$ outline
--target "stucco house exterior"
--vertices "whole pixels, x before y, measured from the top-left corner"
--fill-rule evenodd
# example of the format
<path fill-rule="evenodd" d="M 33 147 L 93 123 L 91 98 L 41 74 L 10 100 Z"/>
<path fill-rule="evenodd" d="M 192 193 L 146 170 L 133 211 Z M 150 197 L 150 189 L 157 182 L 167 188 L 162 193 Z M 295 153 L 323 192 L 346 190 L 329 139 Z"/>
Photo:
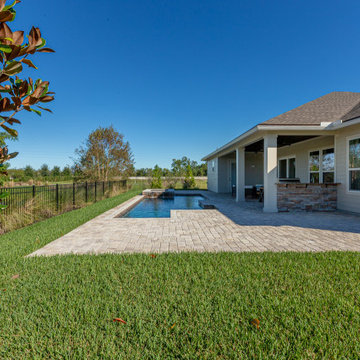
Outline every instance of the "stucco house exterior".
<path fill-rule="evenodd" d="M 208 163 L 208 190 L 220 193 L 234 193 L 237 202 L 243 201 L 258 188 L 263 199 L 263 208 L 265 212 L 300 210 L 331 210 L 338 209 L 360 213 L 360 93 L 350 92 L 332 92 L 321 97 L 259 124 L 203 158 Z"/>

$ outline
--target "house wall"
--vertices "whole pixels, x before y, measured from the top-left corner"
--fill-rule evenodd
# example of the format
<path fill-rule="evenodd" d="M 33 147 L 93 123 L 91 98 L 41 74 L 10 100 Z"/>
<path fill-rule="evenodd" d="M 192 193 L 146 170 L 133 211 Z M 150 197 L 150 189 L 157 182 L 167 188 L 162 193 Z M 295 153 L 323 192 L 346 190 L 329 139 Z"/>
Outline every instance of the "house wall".
<path fill-rule="evenodd" d="M 230 192 L 229 186 L 230 180 L 230 159 L 226 157 L 222 157 L 218 159 L 218 192 L 221 193 L 225 193 Z"/>
<path fill-rule="evenodd" d="M 215 192 L 218 192 L 218 158 L 214 158 L 214 159 L 207 162 L 208 169 L 207 173 L 208 181 L 208 190 Z M 212 164 L 214 161 L 214 170 Z"/>
<path fill-rule="evenodd" d="M 264 175 L 263 170 L 264 164 L 263 153 L 259 152 L 258 153 L 252 152 L 246 152 L 245 155 L 245 185 L 252 185 L 263 184 L 263 177 Z"/>
<path fill-rule="evenodd" d="M 340 184 L 338 186 L 337 203 L 338 209 L 360 213 L 360 192 L 354 192 L 356 191 L 348 192 L 348 174 L 347 165 L 348 161 L 347 156 L 347 147 L 348 137 L 351 137 L 357 135 L 360 137 L 360 125 L 359 124 L 351 126 L 338 130 L 338 134 L 335 136 L 336 166 L 336 182 Z"/>
<path fill-rule="evenodd" d="M 296 159 L 295 161 L 296 165 L 296 177 L 300 179 L 300 182 L 305 183 L 309 183 L 309 172 L 308 168 L 309 156 L 309 152 L 313 150 L 318 150 L 324 148 L 329 148 L 334 147 L 334 136 L 328 136 L 320 138 L 316 138 L 299 143 L 284 147 L 278 149 L 278 160 L 285 157 L 295 155 Z"/>

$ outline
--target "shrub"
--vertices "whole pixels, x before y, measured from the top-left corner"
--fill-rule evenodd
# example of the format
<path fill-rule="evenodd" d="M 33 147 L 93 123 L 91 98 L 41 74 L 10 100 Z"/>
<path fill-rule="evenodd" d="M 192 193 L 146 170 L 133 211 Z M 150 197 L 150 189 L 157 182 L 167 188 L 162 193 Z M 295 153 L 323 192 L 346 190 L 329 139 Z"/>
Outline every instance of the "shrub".
<path fill-rule="evenodd" d="M 185 189 L 193 189 L 195 186 L 196 185 L 192 170 L 192 169 L 189 163 L 186 168 L 185 177 L 183 185 L 184 190 Z"/>

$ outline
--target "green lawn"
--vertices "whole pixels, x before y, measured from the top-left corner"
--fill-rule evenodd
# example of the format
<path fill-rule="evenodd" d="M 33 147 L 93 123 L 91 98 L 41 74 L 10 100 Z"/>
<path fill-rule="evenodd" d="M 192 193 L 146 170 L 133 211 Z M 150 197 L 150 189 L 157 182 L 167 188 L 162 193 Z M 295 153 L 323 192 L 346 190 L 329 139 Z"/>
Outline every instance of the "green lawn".
<path fill-rule="evenodd" d="M 44 258 L 23 258 L 28 254 L 100 213 L 133 196 L 135 191 L 102 201 L 85 208 L 61 215 L 0 237 L 0 359 L 181 359 L 267 359 L 360 358 L 360 256 L 356 253 L 337 253 L 309 254 L 289 253 L 235 254 L 231 253 L 205 254 L 188 253 L 159 255 L 154 258 L 148 255 L 67 256 Z M 259 330 L 250 323 L 253 318 L 260 321 Z M 128 323 L 112 322 L 115 316 L 123 319 Z M 16 274 L 21 276 L 16 279 L 11 278 Z"/>

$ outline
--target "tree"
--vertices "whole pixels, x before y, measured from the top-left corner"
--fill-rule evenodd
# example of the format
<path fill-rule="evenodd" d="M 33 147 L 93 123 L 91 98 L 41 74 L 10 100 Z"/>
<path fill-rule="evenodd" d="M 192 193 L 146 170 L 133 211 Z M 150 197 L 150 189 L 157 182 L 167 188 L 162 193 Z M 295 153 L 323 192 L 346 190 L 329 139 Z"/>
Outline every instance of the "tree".
<path fill-rule="evenodd" d="M 72 175 L 72 174 L 71 170 L 69 166 L 65 166 L 62 171 L 61 174 L 62 176 L 67 177 L 71 177 Z"/>
<path fill-rule="evenodd" d="M 50 175 L 50 171 L 48 166 L 47 164 L 43 164 L 40 169 L 40 175 L 43 177 L 48 177 Z"/>
<path fill-rule="evenodd" d="M 12 127 L 16 124 L 22 123 L 13 116 L 24 110 L 41 115 L 41 111 L 39 109 L 51 112 L 50 110 L 39 105 L 54 100 L 53 93 L 49 92 L 49 82 L 39 79 L 33 82 L 32 78 L 24 79 L 19 78 L 19 74 L 23 71 L 24 64 L 31 68 L 38 69 L 29 58 L 37 52 L 55 52 L 51 49 L 45 47 L 46 41 L 42 37 L 39 28 L 32 27 L 31 31 L 27 37 L 28 41 L 24 44 L 24 31 L 18 31 L 12 32 L 7 23 L 11 22 L 15 19 L 16 13 L 14 6 L 21 1 L 15 0 L 11 5 L 6 5 L 6 0 L 0 0 L 0 94 L 0 127 L 13 137 L 18 137 L 18 132 Z M 6 175 L 5 162 L 17 156 L 17 152 L 9 153 L 7 146 L 3 144 L 0 148 L 0 176 Z M 0 208 L 6 207 L 0 204 Z"/>
<path fill-rule="evenodd" d="M 24 176 L 31 178 L 34 178 L 35 174 L 35 170 L 29 165 L 27 165 L 24 169 Z"/>
<path fill-rule="evenodd" d="M 193 174 L 192 169 L 190 164 L 189 163 L 186 167 L 185 177 L 183 186 L 185 190 L 186 189 L 189 189 L 194 188 L 196 184 L 195 185 L 195 180 Z"/>
<path fill-rule="evenodd" d="M 54 166 L 52 170 L 51 171 L 51 176 L 55 177 L 59 177 L 61 173 L 60 168 L 59 166 Z"/>
<path fill-rule="evenodd" d="M 155 165 L 153 172 L 151 186 L 151 188 L 153 188 L 157 189 L 162 188 L 162 181 L 161 176 L 162 178 L 162 172 L 161 168 L 157 165 Z"/>
<path fill-rule="evenodd" d="M 110 178 L 116 176 L 128 176 L 131 171 L 133 170 L 134 162 L 129 142 L 124 141 L 124 136 L 114 129 L 112 126 L 106 128 L 100 127 L 91 133 L 89 135 L 84 145 L 76 150 L 77 159 L 75 159 L 75 163 L 87 178 L 106 181 Z"/>

